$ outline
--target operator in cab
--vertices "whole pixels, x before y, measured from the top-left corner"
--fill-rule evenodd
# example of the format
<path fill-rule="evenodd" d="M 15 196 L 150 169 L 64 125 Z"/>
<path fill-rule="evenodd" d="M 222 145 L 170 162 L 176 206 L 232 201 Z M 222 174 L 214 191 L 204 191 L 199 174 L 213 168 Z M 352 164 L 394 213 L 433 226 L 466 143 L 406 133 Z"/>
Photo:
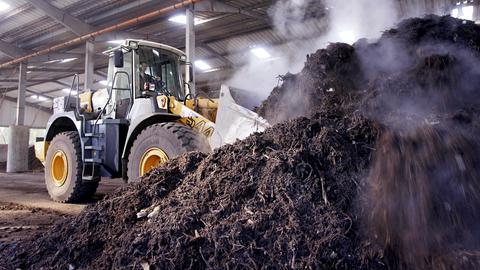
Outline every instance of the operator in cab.
<path fill-rule="evenodd" d="M 157 75 L 155 76 L 150 75 L 146 73 L 147 67 L 148 69 L 148 64 L 145 62 L 141 62 L 139 67 L 140 73 L 140 90 L 143 91 L 155 91 L 156 88 L 162 89 L 164 85 L 164 84 L 160 76 Z M 154 84 L 154 88 L 152 90 L 152 86 L 150 84 Z"/>

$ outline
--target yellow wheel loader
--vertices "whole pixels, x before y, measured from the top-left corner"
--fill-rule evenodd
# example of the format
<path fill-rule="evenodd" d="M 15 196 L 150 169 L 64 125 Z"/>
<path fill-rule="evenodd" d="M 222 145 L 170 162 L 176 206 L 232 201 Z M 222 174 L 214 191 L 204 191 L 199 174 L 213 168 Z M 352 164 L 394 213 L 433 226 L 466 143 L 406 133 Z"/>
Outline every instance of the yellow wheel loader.
<path fill-rule="evenodd" d="M 185 61 L 185 54 L 176 48 L 153 42 L 129 39 L 122 45 L 104 53 L 109 57 L 107 84 L 106 89 L 78 91 L 78 76 L 74 77 L 73 89 L 68 96 L 54 99 L 54 113 L 47 122 L 45 138 L 38 138 L 35 146 L 36 156 L 45 164 L 45 180 L 47 189 L 52 199 L 59 202 L 74 202 L 82 200 L 95 193 L 101 177 L 120 178 L 133 182 L 168 160 L 190 151 L 208 152 L 222 145 L 244 138 L 253 132 L 262 131 L 269 126 L 267 122 L 252 111 L 261 101 L 254 93 L 222 86 L 219 98 L 200 98 L 190 91 L 192 82 L 185 82 L 183 78 L 185 74 L 194 72 L 192 66 Z"/>

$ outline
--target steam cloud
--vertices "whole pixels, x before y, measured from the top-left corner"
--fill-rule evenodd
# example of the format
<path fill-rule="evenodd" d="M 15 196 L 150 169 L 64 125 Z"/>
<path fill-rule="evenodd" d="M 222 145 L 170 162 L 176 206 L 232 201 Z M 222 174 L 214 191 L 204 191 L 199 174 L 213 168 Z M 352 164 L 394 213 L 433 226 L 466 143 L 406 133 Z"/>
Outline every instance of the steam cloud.
<path fill-rule="evenodd" d="M 303 66 L 307 55 L 327 46 L 330 42 L 339 42 L 352 43 L 361 38 L 375 39 L 379 37 L 383 30 L 393 26 L 399 19 L 398 9 L 394 0 L 384 0 L 380 1 L 360 0 L 353 1 L 341 0 L 279 0 L 270 10 L 270 15 L 276 35 L 289 40 L 286 44 L 265 47 L 272 56 L 269 60 L 259 59 L 249 52 L 246 56 L 246 65 L 237 71 L 234 75 L 226 84 L 232 86 L 261 93 L 266 98 L 270 92 L 278 83 L 277 75 L 289 73 L 298 73 Z"/>

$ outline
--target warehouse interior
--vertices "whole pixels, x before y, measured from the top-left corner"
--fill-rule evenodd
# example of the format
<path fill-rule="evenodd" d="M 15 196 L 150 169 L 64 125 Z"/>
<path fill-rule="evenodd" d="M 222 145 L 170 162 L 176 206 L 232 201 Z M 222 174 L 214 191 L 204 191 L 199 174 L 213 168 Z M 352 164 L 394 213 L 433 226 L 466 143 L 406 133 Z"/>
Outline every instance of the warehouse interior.
<path fill-rule="evenodd" d="M 95 269 L 364 269 L 475 269 L 480 266 L 480 236 L 474 225 L 480 218 L 478 193 L 480 169 L 475 134 L 477 130 L 477 62 L 480 58 L 480 2 L 476 0 L 356 0 L 164 0 L 0 0 L 0 269 Z M 179 56 L 180 99 L 169 90 L 142 92 L 146 103 L 136 109 L 136 88 L 156 87 L 156 81 L 143 84 L 130 73 L 128 115 L 119 120 L 104 108 L 114 103 L 116 77 L 131 51 L 149 45 Z M 187 136 L 204 136 L 181 142 L 182 152 L 146 145 L 140 155 L 135 153 L 149 127 L 173 128 Z M 63 156 L 66 150 L 48 151 L 61 134 L 73 142 L 75 162 Z M 86 120 L 81 95 L 88 92 L 94 117 Z M 105 90 L 109 99 L 95 112 L 95 94 Z M 154 103 L 151 119 L 136 112 L 149 106 Z M 134 57 L 133 63 L 141 65 L 131 69 L 133 74 L 143 74 L 141 61 Z M 86 184 L 67 186 L 70 177 Z M 169 137 L 158 130 L 150 137 Z M 73 116 L 72 124 L 56 120 Z M 66 196 L 54 193 L 66 186 Z M 244 100 L 236 88 L 251 96 Z M 109 133 L 109 123 L 120 131 Z M 59 251 L 51 253 L 55 240 Z M 140 164 L 131 165 L 137 154 Z M 231 110 L 227 115 L 226 94 Z M 30 258 L 24 257 L 35 246 Z"/>
<path fill-rule="evenodd" d="M 307 29 L 295 29 L 296 33 L 290 37 L 277 30 L 269 17 L 269 10 L 275 1 L 217 1 L 203 7 L 197 7 L 195 19 L 199 22 L 195 29 L 195 58 L 207 64 L 197 69 L 197 87 L 210 91 L 215 92 L 223 82 L 228 82 L 235 70 L 243 66 L 254 46 L 274 47 L 284 46 L 287 51 L 295 48 L 295 43 L 288 49 L 289 43 L 303 36 L 304 41 L 313 40 L 325 33 L 327 24 L 314 18 Z M 6 3 L 2 12 L 1 55 L 0 61 L 5 62 L 41 50 L 91 32 L 95 29 L 106 27 L 176 3 L 176 1 L 150 1 L 140 2 L 124 1 L 120 3 L 116 1 L 17 1 Z M 85 43 L 30 59 L 26 64 L 26 107 L 28 111 L 26 121 L 29 126 L 37 128 L 44 127 L 52 106 L 53 98 L 65 95 L 71 86 L 73 74 L 80 74 L 80 88 L 84 87 L 86 44 Z M 93 41 L 94 54 L 93 59 L 94 72 L 87 88 L 102 88 L 106 83 L 107 59 L 101 53 L 126 38 L 135 38 L 151 40 L 185 50 L 185 17 L 182 10 L 177 10 L 147 22 L 101 36 Z M 19 69 L 19 64 L 2 69 L 0 80 L 2 90 L 1 94 L 6 104 L 2 106 L 0 126 L 7 126 L 14 123 L 14 114 L 4 113 L 14 108 L 17 96 Z M 401 0 L 397 2 L 399 14 L 418 14 L 436 12 L 440 14 L 448 14 L 454 10 L 458 1 L 413 1 Z M 477 8 L 471 18 L 475 20 Z M 30 117 L 38 114 L 37 119 Z M 307 34 L 301 33 L 308 30 Z"/>

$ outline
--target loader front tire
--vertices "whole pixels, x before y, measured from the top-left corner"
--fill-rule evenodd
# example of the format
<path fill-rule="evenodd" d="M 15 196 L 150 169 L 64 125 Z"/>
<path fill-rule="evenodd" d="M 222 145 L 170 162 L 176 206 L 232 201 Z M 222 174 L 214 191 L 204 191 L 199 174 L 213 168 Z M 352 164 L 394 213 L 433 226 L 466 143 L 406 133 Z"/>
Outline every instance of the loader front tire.
<path fill-rule="evenodd" d="M 78 202 L 95 193 L 98 183 L 94 184 L 85 184 L 82 180 L 82 162 L 80 138 L 77 132 L 70 131 L 58 134 L 53 138 L 47 151 L 45 167 L 45 179 L 47 191 L 52 199 L 57 202 L 66 203 Z"/>
<path fill-rule="evenodd" d="M 134 182 L 139 180 L 139 177 L 143 176 L 153 169 L 160 166 L 170 159 L 174 158 L 184 153 L 194 151 L 198 151 L 207 153 L 211 151 L 210 147 L 205 137 L 188 127 L 178 123 L 170 122 L 154 124 L 144 129 L 138 136 L 134 142 L 129 155 L 127 176 L 128 174 L 128 182 Z"/>

